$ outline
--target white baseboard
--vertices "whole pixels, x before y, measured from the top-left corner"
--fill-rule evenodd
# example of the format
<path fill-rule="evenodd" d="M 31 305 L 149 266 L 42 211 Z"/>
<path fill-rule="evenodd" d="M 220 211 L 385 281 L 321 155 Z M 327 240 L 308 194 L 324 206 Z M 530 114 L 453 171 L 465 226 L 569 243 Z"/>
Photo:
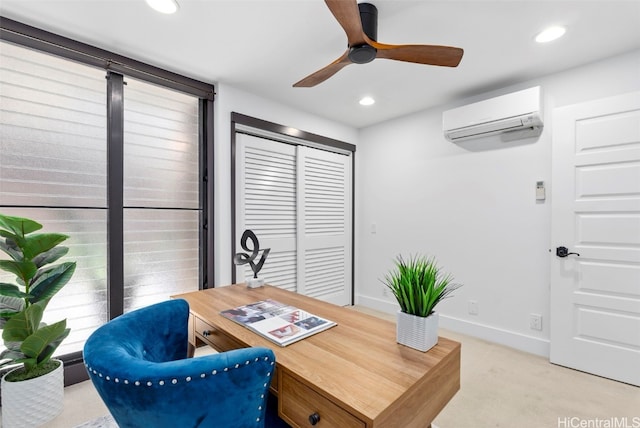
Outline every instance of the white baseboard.
<path fill-rule="evenodd" d="M 550 344 L 549 340 L 530 336 L 520 333 L 463 319 L 452 317 L 440 313 L 440 327 L 456 332 L 506 346 L 526 352 L 544 357 L 549 359 L 549 348 Z M 394 314 L 398 309 L 397 303 L 362 295 L 356 295 L 356 304 L 387 313 Z"/>

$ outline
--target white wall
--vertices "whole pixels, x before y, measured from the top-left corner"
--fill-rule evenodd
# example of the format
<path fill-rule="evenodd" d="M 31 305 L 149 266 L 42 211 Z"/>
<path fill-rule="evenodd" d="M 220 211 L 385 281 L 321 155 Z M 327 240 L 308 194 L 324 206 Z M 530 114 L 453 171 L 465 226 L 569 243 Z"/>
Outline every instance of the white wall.
<path fill-rule="evenodd" d="M 439 307 L 442 326 L 548 357 L 549 337 L 549 279 L 551 248 L 561 243 L 550 243 L 550 199 L 541 204 L 535 201 L 535 182 L 543 179 L 547 185 L 547 197 L 550 195 L 552 108 L 640 89 L 640 50 L 565 72 L 536 79 L 476 97 L 403 117 L 360 130 L 356 160 L 356 302 L 391 313 L 398 307 L 393 297 L 384 295 L 381 279 L 392 266 L 395 255 L 425 254 L 435 256 L 444 270 L 453 274 L 456 281 L 465 285 Z M 510 143 L 498 143 L 495 139 L 457 145 L 447 142 L 442 135 L 441 122 L 442 111 L 459 105 L 537 85 L 542 85 L 545 101 L 545 128 L 539 139 Z M 529 329 L 529 313 L 543 314 L 543 331 Z M 468 315 L 468 300 L 478 301 L 479 315 Z M 378 232 L 372 233 L 373 223 Z"/>
<path fill-rule="evenodd" d="M 231 112 L 236 112 L 268 121 L 353 144 L 357 144 L 358 134 L 356 129 L 348 126 L 317 117 L 266 99 L 258 97 L 224 84 L 217 84 L 216 89 L 217 93 L 214 105 L 214 127 L 215 201 L 215 212 L 214 216 L 215 238 L 214 248 L 215 254 L 215 276 L 214 280 L 216 285 L 225 285 L 231 283 L 231 192 Z"/>

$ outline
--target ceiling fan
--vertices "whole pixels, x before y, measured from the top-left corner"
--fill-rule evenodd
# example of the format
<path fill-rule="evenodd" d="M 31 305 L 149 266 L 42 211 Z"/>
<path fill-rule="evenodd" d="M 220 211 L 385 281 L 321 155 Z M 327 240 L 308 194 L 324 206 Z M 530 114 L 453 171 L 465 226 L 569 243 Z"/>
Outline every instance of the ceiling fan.
<path fill-rule="evenodd" d="M 373 4 L 367 3 L 358 4 L 356 0 L 324 0 L 336 19 L 345 31 L 348 41 L 348 49 L 342 56 L 327 66 L 304 78 L 292 86 L 297 87 L 313 87 L 326 80 L 344 67 L 352 63 L 362 64 L 370 62 L 377 58 L 382 58 L 421 64 L 454 67 L 458 66 L 463 56 L 463 49 L 455 47 L 431 45 L 390 45 L 377 42 L 377 9 Z"/>

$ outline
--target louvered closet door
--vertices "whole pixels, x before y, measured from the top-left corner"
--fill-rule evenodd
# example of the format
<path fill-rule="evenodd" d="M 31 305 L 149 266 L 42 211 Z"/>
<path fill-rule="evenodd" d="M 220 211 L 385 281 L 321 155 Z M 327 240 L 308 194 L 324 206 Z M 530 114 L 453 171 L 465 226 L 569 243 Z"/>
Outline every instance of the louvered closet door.
<path fill-rule="evenodd" d="M 299 179 L 298 192 L 298 284 L 300 293 L 341 305 L 350 304 L 351 260 L 351 158 L 345 155 L 324 151 L 298 145 L 298 175 Z"/>
<path fill-rule="evenodd" d="M 297 275 L 296 238 L 297 221 L 296 216 L 296 147 L 243 134 L 236 134 L 236 251 L 241 253 L 240 239 L 244 230 L 251 229 L 258 236 L 260 248 L 271 248 L 270 254 L 260 273 L 260 277 L 265 279 L 268 283 L 296 292 Z M 248 264 L 236 268 L 236 282 L 244 282 L 246 278 L 251 278 L 253 274 Z"/>
<path fill-rule="evenodd" d="M 341 305 L 351 304 L 351 157 L 307 147 L 281 143 L 243 134 L 236 134 L 236 249 L 241 252 L 240 239 L 244 229 L 253 229 L 260 242 L 260 248 L 272 248 L 260 275 L 267 283 Z M 236 269 L 236 282 L 242 282 L 253 274 L 247 264 Z"/>

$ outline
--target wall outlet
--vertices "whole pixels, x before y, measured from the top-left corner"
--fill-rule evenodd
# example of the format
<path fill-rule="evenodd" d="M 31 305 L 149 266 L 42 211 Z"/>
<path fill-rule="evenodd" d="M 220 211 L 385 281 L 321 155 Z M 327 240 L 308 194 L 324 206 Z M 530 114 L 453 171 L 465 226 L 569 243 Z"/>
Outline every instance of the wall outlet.
<path fill-rule="evenodd" d="M 389 293 L 390 291 L 387 286 L 382 286 L 382 294 L 384 298 L 389 297 Z"/>
<path fill-rule="evenodd" d="M 472 315 L 478 315 L 478 302 L 475 300 L 469 300 L 468 303 L 468 313 Z"/>
<path fill-rule="evenodd" d="M 531 315 L 530 313 L 530 328 L 534 330 L 542 330 L 542 317 L 540 314 L 536 314 L 532 313 Z"/>

